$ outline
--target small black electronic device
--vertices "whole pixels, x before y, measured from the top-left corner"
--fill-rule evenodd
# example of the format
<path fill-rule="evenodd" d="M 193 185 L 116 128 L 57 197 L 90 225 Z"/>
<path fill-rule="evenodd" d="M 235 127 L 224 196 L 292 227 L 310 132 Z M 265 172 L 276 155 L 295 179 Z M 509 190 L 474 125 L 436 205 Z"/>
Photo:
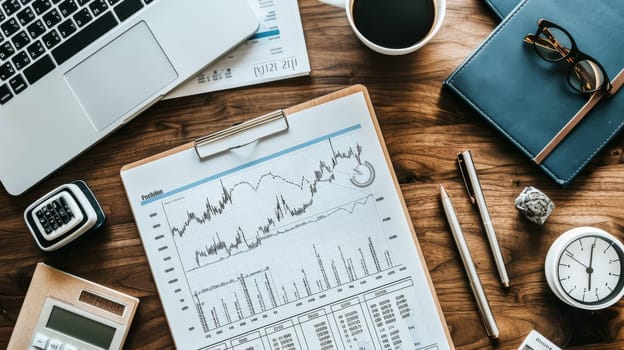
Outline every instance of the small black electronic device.
<path fill-rule="evenodd" d="M 28 207 L 24 213 L 24 218 L 38 246 L 45 251 L 54 251 L 66 245 L 86 233 L 97 229 L 104 223 L 105 215 L 95 197 L 85 182 L 81 180 L 62 185 L 51 191 Z"/>

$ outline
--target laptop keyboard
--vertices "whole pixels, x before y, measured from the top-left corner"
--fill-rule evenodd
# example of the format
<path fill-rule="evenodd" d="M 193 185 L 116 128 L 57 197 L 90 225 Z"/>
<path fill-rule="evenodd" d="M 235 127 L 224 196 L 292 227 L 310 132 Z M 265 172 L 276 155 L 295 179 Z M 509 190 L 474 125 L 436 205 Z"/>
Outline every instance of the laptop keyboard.
<path fill-rule="evenodd" d="M 0 104 L 5 104 L 14 96 L 20 93 L 101 36 L 155 0 L 0 0 Z"/>

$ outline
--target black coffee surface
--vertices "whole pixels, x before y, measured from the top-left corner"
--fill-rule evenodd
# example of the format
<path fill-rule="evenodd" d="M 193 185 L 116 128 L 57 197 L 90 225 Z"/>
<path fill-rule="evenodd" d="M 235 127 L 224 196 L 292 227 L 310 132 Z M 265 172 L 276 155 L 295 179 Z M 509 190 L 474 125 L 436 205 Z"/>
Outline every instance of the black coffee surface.
<path fill-rule="evenodd" d="M 413 45 L 425 37 L 433 25 L 435 10 L 432 0 L 356 0 L 353 5 L 353 15 L 355 26 L 367 39 L 380 46 L 396 49 L 405 48 Z"/>

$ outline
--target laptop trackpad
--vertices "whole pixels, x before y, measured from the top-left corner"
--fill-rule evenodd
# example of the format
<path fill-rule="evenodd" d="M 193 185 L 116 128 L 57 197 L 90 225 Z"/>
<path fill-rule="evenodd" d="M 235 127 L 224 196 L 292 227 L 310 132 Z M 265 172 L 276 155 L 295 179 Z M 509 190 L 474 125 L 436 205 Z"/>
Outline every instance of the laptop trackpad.
<path fill-rule="evenodd" d="M 155 94 L 178 77 L 178 75 L 145 22 L 140 22 L 73 68 L 64 75 L 66 79 L 97 130 L 104 129 L 112 123 L 140 104 L 152 100 Z"/>

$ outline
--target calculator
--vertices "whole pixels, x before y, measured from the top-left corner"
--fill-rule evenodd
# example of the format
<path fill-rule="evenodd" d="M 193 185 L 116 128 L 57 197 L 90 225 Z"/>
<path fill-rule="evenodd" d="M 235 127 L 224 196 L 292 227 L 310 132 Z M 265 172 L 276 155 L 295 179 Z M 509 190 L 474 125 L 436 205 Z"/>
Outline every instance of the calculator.
<path fill-rule="evenodd" d="M 45 251 L 53 251 L 63 247 L 86 233 L 93 231 L 100 227 L 105 222 L 105 215 L 95 197 L 85 182 L 81 180 L 62 185 L 51 191 L 30 205 L 24 212 L 24 219 L 39 248 Z"/>
<path fill-rule="evenodd" d="M 38 263 L 24 302 L 8 345 L 8 350 L 118 350 L 122 349 L 131 323 L 139 303 L 139 299 L 53 268 L 43 263 Z"/>

